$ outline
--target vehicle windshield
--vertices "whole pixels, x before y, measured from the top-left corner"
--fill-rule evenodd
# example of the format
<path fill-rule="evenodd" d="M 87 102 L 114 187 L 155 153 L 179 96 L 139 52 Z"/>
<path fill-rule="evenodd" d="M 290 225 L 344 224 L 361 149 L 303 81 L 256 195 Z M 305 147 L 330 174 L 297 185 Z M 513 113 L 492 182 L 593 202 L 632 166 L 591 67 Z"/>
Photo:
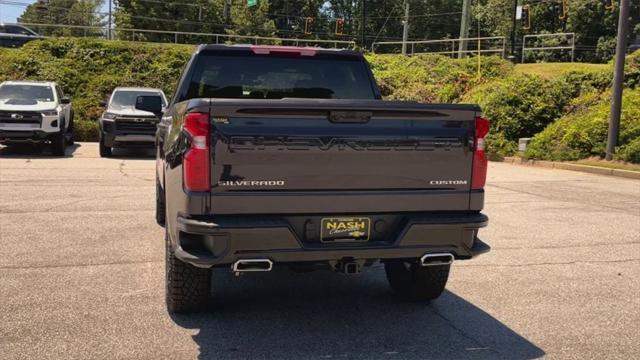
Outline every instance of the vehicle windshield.
<path fill-rule="evenodd" d="M 118 90 L 113 94 L 111 99 L 110 106 L 121 107 L 131 107 L 135 106 L 136 100 L 138 96 L 151 96 L 156 95 L 160 97 L 162 102 L 163 107 L 166 106 L 165 100 L 163 96 L 159 92 L 145 91 Z"/>
<path fill-rule="evenodd" d="M 353 99 L 374 99 L 375 95 L 366 64 L 362 59 L 356 57 L 298 56 L 294 57 L 288 56 L 244 54 L 204 54 L 198 57 L 187 92 L 182 95 L 182 100 L 193 98 L 242 98 L 265 99 L 298 98 Z"/>
<path fill-rule="evenodd" d="M 0 85 L 0 100 L 16 99 L 25 100 L 32 100 L 44 102 L 54 101 L 53 90 L 51 86 L 33 85 L 3 84 L 5 85 Z"/>

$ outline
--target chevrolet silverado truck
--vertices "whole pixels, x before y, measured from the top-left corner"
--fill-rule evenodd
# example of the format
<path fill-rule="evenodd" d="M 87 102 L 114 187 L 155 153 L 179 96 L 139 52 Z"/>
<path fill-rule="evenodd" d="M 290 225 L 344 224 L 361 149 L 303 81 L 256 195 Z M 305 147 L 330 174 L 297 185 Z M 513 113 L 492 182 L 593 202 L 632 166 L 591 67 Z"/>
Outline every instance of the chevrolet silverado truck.
<path fill-rule="evenodd" d="M 157 96 L 163 107 L 166 106 L 167 101 L 165 95 L 162 90 L 150 88 L 139 88 L 117 87 L 112 93 L 108 102 L 100 103 L 106 108 L 101 117 L 99 123 L 99 152 L 101 157 L 111 157 L 113 148 L 149 147 L 153 149 L 155 142 L 155 136 L 158 119 L 155 114 L 135 109 L 136 100 L 138 96 Z"/>
<path fill-rule="evenodd" d="M 65 156 L 66 145 L 72 145 L 74 141 L 73 132 L 73 111 L 70 99 L 64 95 L 60 87 L 54 82 L 20 81 L 7 81 L 0 84 L 0 144 L 32 143 L 39 144 L 50 142 L 53 154 L 57 156 Z"/>
<path fill-rule="evenodd" d="M 226 268 L 235 273 L 270 271 L 277 265 L 301 271 L 324 268 L 353 275 L 376 263 L 383 262 L 390 287 L 402 298 L 419 302 L 437 298 L 445 288 L 452 261 L 469 259 L 490 250 L 478 237 L 478 230 L 487 225 L 488 218 L 482 213 L 487 165 L 483 142 L 490 126 L 476 105 L 423 104 L 412 102 L 383 101 L 366 60 L 356 51 L 288 47 L 203 45 L 198 48 L 185 68 L 173 98 L 165 112 L 158 98 L 138 96 L 135 107 L 161 116 L 157 134 L 156 221 L 166 229 L 166 303 L 171 312 L 191 311 L 203 306 L 211 294 L 212 268 Z"/>

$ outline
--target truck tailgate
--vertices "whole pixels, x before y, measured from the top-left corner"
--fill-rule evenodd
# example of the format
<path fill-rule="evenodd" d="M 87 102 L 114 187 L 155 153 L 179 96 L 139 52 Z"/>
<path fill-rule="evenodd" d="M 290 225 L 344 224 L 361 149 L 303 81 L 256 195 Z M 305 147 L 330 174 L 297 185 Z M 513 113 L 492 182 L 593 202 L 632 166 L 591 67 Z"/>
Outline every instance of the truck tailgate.
<path fill-rule="evenodd" d="M 351 196 L 358 192 L 396 194 L 399 199 L 417 191 L 423 194 L 433 193 L 434 198 L 449 193 L 461 200 L 451 210 L 467 210 L 472 173 L 474 121 L 478 108 L 468 105 L 431 105 L 370 100 L 324 100 L 285 99 L 277 100 L 211 100 L 212 194 L 217 195 L 247 193 L 272 195 L 292 193 L 306 193 L 311 200 L 325 193 L 340 193 Z M 309 211 L 313 211 L 313 203 L 308 203 Z"/>

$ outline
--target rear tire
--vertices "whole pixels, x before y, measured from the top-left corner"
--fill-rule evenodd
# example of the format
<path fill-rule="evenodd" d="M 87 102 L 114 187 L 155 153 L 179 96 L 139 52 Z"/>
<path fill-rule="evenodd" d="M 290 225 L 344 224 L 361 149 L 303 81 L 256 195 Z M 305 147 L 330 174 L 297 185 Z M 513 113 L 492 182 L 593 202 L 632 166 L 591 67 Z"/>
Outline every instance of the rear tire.
<path fill-rule="evenodd" d="M 111 157 L 112 155 L 112 148 L 105 145 L 103 136 L 100 136 L 99 143 L 99 152 L 101 157 Z"/>
<path fill-rule="evenodd" d="M 172 249 L 169 238 L 168 233 L 165 237 L 166 247 L 166 303 L 168 311 L 174 313 L 180 313 L 193 311 L 203 309 L 208 302 L 211 286 L 212 270 L 208 269 L 199 268 L 183 262 L 176 257 Z"/>
<path fill-rule="evenodd" d="M 157 224 L 164 227 L 166 219 L 165 198 L 164 191 L 160 185 L 159 181 L 156 177 L 156 220 Z"/>
<path fill-rule="evenodd" d="M 404 261 L 396 260 L 385 262 L 385 270 L 390 286 L 399 297 L 405 300 L 418 302 L 429 301 L 437 298 L 441 295 L 445 288 L 450 270 L 450 265 L 430 266 L 423 267 L 416 263 L 408 263 Z"/>
<path fill-rule="evenodd" d="M 66 135 L 64 131 L 61 131 L 61 132 L 55 135 L 54 136 L 51 142 L 53 156 L 63 156 L 65 155 L 66 145 Z"/>

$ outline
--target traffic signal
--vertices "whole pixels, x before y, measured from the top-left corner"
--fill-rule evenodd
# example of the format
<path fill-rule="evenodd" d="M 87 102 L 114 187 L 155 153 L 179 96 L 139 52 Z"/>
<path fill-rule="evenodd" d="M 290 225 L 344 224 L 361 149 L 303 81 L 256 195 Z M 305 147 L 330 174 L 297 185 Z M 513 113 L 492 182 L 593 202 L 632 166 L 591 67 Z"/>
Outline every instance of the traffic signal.
<path fill-rule="evenodd" d="M 344 29 L 344 18 L 338 18 L 337 20 L 336 18 L 336 23 L 335 34 L 338 35 L 343 35 Z"/>
<path fill-rule="evenodd" d="M 307 34 L 311 34 L 313 29 L 314 19 L 313 17 L 306 17 L 305 20 L 304 33 Z"/>
<path fill-rule="evenodd" d="M 524 30 L 528 30 L 531 29 L 531 20 L 530 16 L 529 5 L 523 5 L 522 8 L 522 15 L 521 15 L 523 27 Z"/>

